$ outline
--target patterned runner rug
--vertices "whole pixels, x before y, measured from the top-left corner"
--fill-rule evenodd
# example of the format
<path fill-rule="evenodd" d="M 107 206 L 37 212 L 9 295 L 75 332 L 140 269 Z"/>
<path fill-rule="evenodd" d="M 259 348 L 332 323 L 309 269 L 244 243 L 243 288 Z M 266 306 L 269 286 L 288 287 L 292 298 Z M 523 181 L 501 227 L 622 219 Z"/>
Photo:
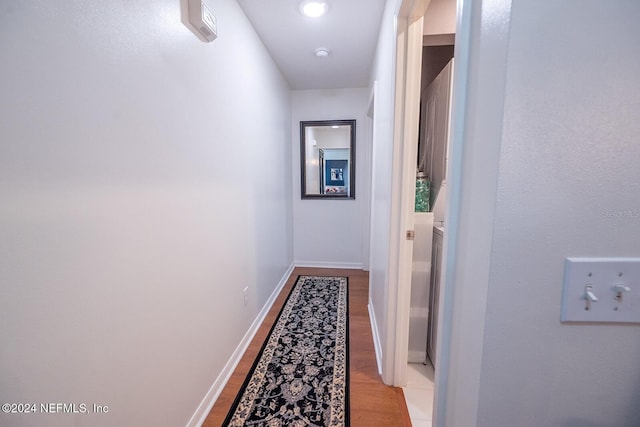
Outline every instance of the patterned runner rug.
<path fill-rule="evenodd" d="M 273 427 L 332 426 L 349 426 L 348 385 L 348 277 L 299 276 L 222 426 L 260 426 Z"/>

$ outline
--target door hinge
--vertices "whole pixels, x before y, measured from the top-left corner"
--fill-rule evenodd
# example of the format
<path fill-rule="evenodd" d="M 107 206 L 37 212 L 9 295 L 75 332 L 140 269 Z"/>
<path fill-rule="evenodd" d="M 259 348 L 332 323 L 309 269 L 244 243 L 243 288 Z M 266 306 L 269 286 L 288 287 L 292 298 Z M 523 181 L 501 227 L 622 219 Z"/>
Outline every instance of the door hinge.
<path fill-rule="evenodd" d="M 406 233 L 406 240 L 414 240 L 415 234 L 414 230 L 407 230 Z"/>

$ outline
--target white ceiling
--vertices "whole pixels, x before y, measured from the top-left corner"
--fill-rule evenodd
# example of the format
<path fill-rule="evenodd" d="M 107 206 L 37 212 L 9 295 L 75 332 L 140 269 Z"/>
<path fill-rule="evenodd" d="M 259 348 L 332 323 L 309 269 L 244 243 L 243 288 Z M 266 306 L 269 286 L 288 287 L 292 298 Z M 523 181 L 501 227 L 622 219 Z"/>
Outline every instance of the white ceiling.
<path fill-rule="evenodd" d="M 329 10 L 325 16 L 318 18 L 310 18 L 301 14 L 299 7 L 300 0 L 237 0 L 288 81 L 292 89 L 330 89 L 364 87 L 368 86 L 370 73 L 378 37 L 385 0 L 328 0 Z M 327 48 L 330 52 L 328 57 L 316 57 L 314 52 L 318 48 Z"/>

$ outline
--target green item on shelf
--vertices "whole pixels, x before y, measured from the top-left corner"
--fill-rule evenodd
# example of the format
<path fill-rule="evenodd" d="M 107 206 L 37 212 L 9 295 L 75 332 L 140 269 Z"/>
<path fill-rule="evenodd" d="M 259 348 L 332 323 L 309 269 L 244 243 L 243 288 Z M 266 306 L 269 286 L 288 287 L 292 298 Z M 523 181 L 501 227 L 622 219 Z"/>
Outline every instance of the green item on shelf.
<path fill-rule="evenodd" d="M 415 208 L 415 212 L 429 212 L 430 208 L 429 204 L 430 190 L 430 182 L 425 176 L 423 172 L 417 172 L 416 185 Z"/>

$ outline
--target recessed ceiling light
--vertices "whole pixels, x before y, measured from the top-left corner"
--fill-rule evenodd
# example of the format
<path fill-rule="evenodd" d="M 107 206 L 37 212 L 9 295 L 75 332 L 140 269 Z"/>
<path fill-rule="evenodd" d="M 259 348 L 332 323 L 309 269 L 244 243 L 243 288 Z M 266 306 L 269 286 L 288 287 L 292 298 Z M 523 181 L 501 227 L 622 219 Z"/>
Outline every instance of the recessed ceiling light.
<path fill-rule="evenodd" d="M 300 3 L 300 9 L 303 14 L 310 17 L 318 17 L 323 16 L 327 12 L 328 8 L 328 4 L 326 1 L 310 0 L 305 0 Z"/>
<path fill-rule="evenodd" d="M 319 48 L 315 50 L 315 55 L 318 57 L 325 57 L 329 56 L 329 50 L 325 48 Z"/>

